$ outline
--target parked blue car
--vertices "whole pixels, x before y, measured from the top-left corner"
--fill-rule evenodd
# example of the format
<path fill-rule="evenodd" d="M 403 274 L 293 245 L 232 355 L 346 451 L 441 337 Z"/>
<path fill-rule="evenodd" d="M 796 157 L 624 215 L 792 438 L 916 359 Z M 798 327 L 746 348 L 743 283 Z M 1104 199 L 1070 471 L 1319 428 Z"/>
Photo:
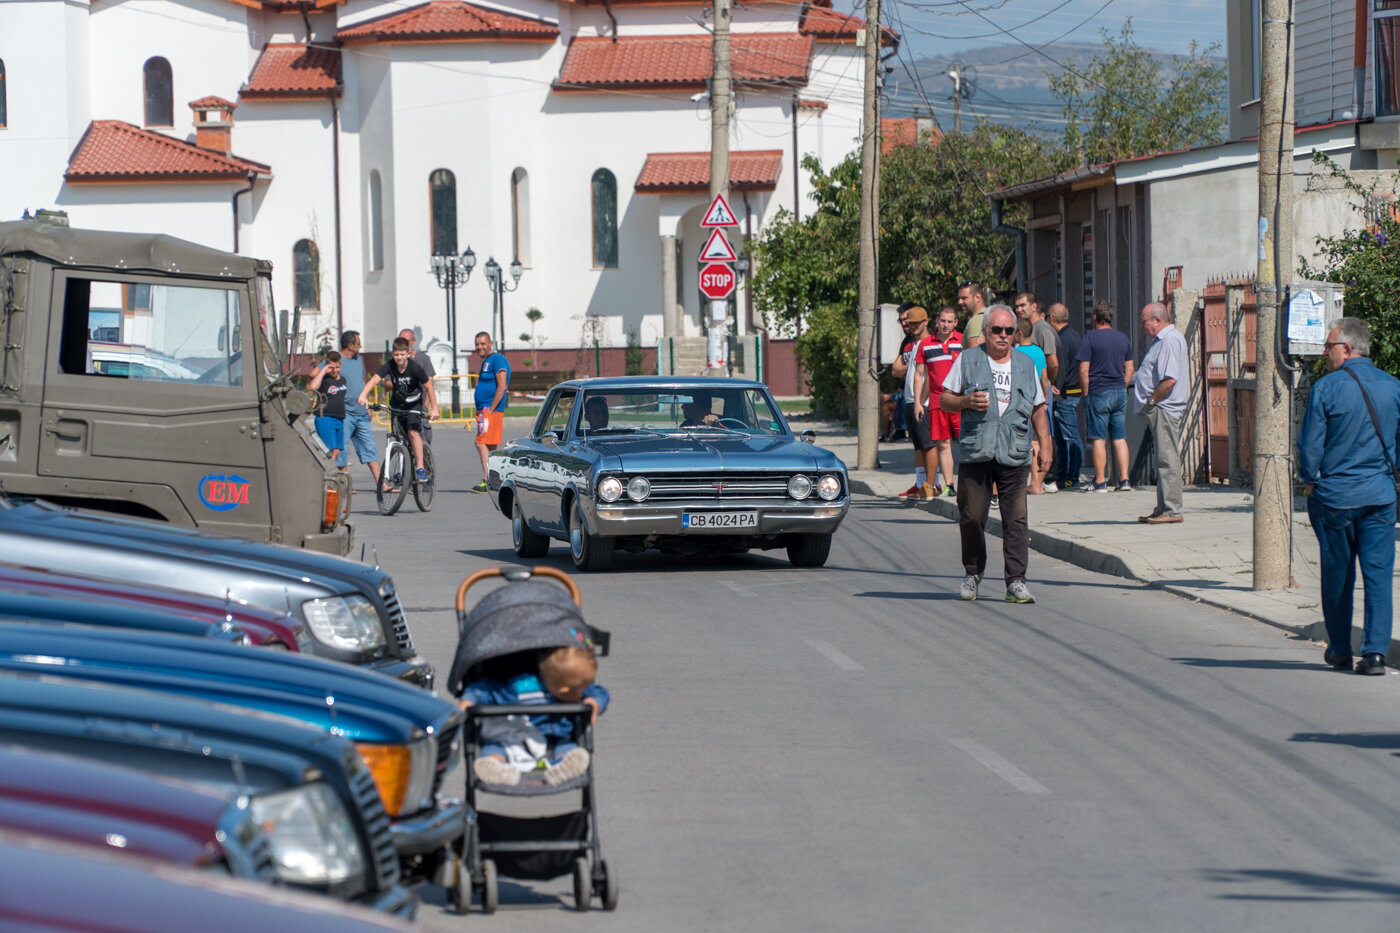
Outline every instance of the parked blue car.
<path fill-rule="evenodd" d="M 390 820 L 391 836 L 409 880 L 432 879 L 451 857 L 466 824 L 463 801 L 440 795 L 444 777 L 460 760 L 461 712 L 456 705 L 427 692 L 353 667 L 288 653 L 252 651 L 210 641 L 131 631 L 51 627 L 0 621 L 0 671 L 22 672 L 139 688 L 289 717 L 352 742 L 374 778 Z"/>

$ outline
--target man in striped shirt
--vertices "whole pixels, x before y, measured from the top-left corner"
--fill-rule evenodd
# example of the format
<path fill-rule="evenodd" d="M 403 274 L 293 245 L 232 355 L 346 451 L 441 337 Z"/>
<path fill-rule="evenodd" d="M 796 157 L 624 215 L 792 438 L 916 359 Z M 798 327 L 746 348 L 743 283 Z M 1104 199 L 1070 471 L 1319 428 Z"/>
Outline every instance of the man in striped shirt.
<path fill-rule="evenodd" d="M 935 446 L 926 453 L 925 469 L 932 482 L 936 468 L 941 470 L 945 485 L 941 491 L 944 496 L 954 496 L 952 442 L 958 435 L 960 427 L 960 413 L 943 411 L 939 404 L 944 379 L 962 349 L 962 334 L 957 331 L 957 310 L 952 307 L 943 307 L 938 315 L 934 332 L 921 340 L 915 351 L 914 405 L 916 420 L 929 419 L 929 432 Z M 940 493 L 935 485 L 935 495 Z"/>

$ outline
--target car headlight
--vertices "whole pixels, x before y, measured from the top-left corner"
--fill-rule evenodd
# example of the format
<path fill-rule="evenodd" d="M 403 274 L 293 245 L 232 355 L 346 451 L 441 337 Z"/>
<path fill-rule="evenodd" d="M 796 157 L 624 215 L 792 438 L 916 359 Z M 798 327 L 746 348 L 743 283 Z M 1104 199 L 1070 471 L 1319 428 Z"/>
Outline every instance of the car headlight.
<path fill-rule="evenodd" d="M 650 483 L 644 476 L 635 476 L 627 483 L 627 494 L 629 498 L 636 502 L 642 502 L 650 495 Z"/>
<path fill-rule="evenodd" d="M 818 495 L 823 499 L 828 501 L 833 500 L 841 494 L 841 483 L 837 476 L 830 474 L 825 474 L 818 479 L 817 488 Z"/>
<path fill-rule="evenodd" d="M 623 494 L 623 486 L 620 480 L 615 477 L 610 476 L 605 478 L 599 483 L 598 490 L 598 494 L 600 499 L 605 502 L 614 502 Z"/>
<path fill-rule="evenodd" d="M 430 805 L 436 766 L 436 740 L 430 737 L 404 745 L 388 745 L 369 743 L 356 743 L 356 747 L 374 779 L 386 810 L 391 817 L 419 811 Z"/>
<path fill-rule="evenodd" d="M 807 498 L 810 494 L 812 490 L 812 482 L 808 476 L 801 474 L 796 474 L 789 479 L 787 486 L 789 496 L 795 499 L 800 500 Z"/>
<path fill-rule="evenodd" d="M 385 642 L 378 611 L 368 599 L 358 594 L 336 597 L 310 600 L 302 604 L 303 613 L 316 639 L 330 648 L 349 651 L 368 651 L 382 647 Z"/>
<path fill-rule="evenodd" d="M 251 815 L 267 836 L 278 875 L 284 882 L 307 885 L 332 885 L 363 875 L 366 869 L 364 853 L 350 816 L 332 788 L 321 781 L 286 791 L 253 797 L 249 806 Z"/>

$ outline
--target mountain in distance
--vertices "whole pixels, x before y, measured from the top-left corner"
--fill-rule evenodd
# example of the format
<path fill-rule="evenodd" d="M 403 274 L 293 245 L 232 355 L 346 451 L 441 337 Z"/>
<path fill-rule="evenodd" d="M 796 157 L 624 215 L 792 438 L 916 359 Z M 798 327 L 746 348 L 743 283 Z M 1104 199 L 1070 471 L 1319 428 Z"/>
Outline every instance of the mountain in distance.
<path fill-rule="evenodd" d="M 920 58 L 909 66 L 902 57 L 894 62 L 895 71 L 887 76 L 882 116 L 889 118 L 932 113 L 941 129 L 952 131 L 954 124 L 954 81 L 948 74 L 956 61 L 964 64 L 971 87 L 962 102 L 963 128 L 970 129 L 979 118 L 1055 138 L 1063 133 L 1064 120 L 1061 102 L 1051 93 L 1048 75 L 1067 67 L 1080 72 L 1105 51 L 1102 43 L 1058 43 L 1043 47 L 1041 55 L 1017 44 L 975 47 L 953 55 Z M 1166 52 L 1148 50 L 1166 73 L 1172 69 L 1174 56 Z"/>

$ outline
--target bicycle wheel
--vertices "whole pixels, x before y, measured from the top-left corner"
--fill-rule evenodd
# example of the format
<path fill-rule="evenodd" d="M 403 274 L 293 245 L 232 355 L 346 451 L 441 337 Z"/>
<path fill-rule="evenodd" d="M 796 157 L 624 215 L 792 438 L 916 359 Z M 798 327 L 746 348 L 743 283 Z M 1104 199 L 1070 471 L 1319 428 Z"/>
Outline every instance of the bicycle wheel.
<path fill-rule="evenodd" d="M 423 448 L 423 466 L 428 478 L 422 483 L 415 482 L 413 486 L 413 493 L 415 501 L 422 512 L 426 512 L 431 509 L 435 491 L 435 473 L 434 462 L 431 447 L 425 442 Z"/>
<path fill-rule="evenodd" d="M 377 504 L 382 514 L 393 515 L 403 503 L 406 493 L 405 484 L 408 480 L 408 453 L 403 444 L 392 438 L 388 442 L 376 489 Z"/>

